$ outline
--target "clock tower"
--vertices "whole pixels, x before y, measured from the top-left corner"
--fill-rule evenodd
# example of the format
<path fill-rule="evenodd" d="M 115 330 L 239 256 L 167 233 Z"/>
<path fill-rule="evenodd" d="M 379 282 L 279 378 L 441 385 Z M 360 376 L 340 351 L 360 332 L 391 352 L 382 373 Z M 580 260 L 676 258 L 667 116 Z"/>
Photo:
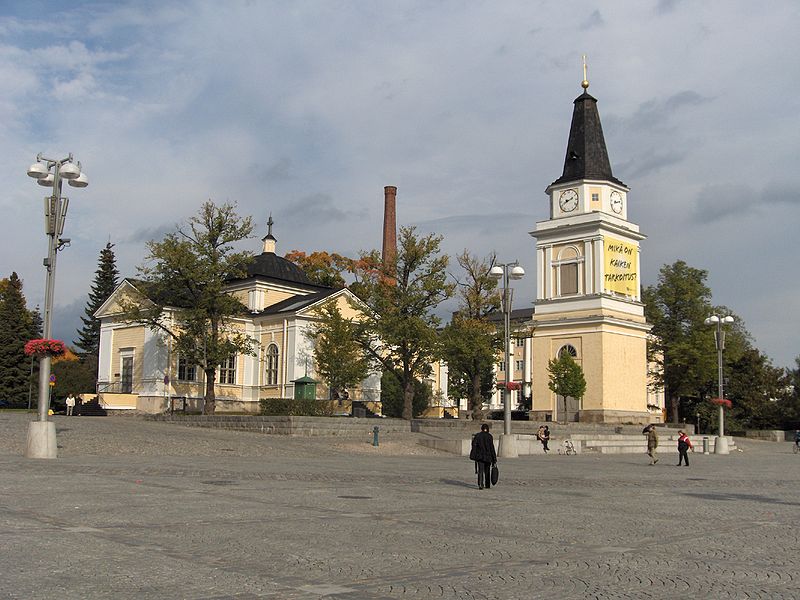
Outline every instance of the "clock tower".
<path fill-rule="evenodd" d="M 589 84 L 584 74 L 583 93 L 575 99 L 563 173 L 544 190 L 549 197 L 550 219 L 537 223 L 531 235 L 536 238 L 537 290 L 533 320 L 533 417 L 542 420 L 548 416 L 557 421 L 615 422 L 649 422 L 647 405 L 647 370 L 646 343 L 650 326 L 646 323 L 640 295 L 640 241 L 645 239 L 636 225 L 628 220 L 628 187 L 613 175 L 599 117 L 596 99 L 587 92 Z M 583 399 L 557 397 L 549 388 L 548 361 L 567 352 L 582 367 L 587 386 Z"/>

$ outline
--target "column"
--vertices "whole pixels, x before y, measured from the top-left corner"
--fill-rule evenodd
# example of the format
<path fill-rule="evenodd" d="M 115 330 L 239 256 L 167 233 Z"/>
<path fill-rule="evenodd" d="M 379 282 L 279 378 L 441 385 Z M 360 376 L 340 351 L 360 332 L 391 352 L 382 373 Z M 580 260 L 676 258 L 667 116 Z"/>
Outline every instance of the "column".
<path fill-rule="evenodd" d="M 543 272 L 544 278 L 544 286 L 543 284 L 544 292 L 543 299 L 549 299 L 553 296 L 552 273 L 552 246 L 545 247 L 544 266 Z"/>
<path fill-rule="evenodd" d="M 595 289 L 595 293 L 602 293 L 604 290 L 604 284 L 603 280 L 604 276 L 603 259 L 604 254 L 603 249 L 604 239 L 601 237 L 593 241 L 594 249 L 594 265 L 595 271 L 594 275 Z"/>
<path fill-rule="evenodd" d="M 593 255 L 592 240 L 584 240 L 584 260 L 583 264 L 584 268 L 584 275 L 583 294 L 591 294 L 595 293 L 594 280 L 593 281 L 594 274 Z"/>
<path fill-rule="evenodd" d="M 532 338 L 529 337 L 524 338 L 523 355 L 523 385 L 522 387 L 524 396 L 532 396 L 532 379 L 531 375 L 532 361 Z"/>
<path fill-rule="evenodd" d="M 545 252 L 544 248 L 538 247 L 536 252 L 537 256 L 537 300 L 543 300 L 545 297 L 544 293 L 545 287 L 545 268 L 546 270 Z"/>

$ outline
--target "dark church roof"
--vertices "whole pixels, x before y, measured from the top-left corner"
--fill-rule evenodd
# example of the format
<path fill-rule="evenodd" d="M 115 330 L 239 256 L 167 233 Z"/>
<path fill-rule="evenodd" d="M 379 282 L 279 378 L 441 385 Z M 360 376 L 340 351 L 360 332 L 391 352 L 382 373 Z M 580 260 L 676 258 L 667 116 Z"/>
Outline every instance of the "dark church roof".
<path fill-rule="evenodd" d="M 247 277 L 262 277 L 317 287 L 322 287 L 315 284 L 309 279 L 301 268 L 290 261 L 271 252 L 265 252 L 253 258 L 255 259 L 247 266 Z"/>
<path fill-rule="evenodd" d="M 269 306 L 264 309 L 260 314 L 276 314 L 284 312 L 295 312 L 307 307 L 339 291 L 338 289 L 326 288 L 321 291 L 311 294 L 302 296 L 298 295 Z"/>
<path fill-rule="evenodd" d="M 621 185 L 626 185 L 613 176 L 602 129 L 596 99 L 585 91 L 579 97 L 574 100 L 574 108 L 563 172 L 561 177 L 554 181 L 551 185 L 586 179 L 609 181 Z"/>

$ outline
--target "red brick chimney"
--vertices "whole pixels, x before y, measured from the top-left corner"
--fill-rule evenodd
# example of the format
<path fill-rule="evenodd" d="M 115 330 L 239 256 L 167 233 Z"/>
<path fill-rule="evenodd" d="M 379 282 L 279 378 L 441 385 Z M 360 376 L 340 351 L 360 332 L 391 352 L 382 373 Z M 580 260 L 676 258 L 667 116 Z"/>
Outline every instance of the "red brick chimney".
<path fill-rule="evenodd" d="M 397 254 L 396 211 L 396 198 L 397 188 L 394 186 L 385 186 L 384 191 L 385 197 L 383 231 L 382 254 L 382 260 L 385 265 L 392 264 L 395 262 Z"/>

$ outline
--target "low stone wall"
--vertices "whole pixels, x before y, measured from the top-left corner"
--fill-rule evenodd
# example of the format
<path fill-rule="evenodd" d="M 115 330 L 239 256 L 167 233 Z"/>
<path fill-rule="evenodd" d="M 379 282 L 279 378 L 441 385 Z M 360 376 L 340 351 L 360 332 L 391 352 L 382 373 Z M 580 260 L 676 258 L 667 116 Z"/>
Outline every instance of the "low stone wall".
<path fill-rule="evenodd" d="M 777 442 L 794 441 L 794 432 L 779 430 L 745 430 L 745 437 L 755 439 Z"/>
<path fill-rule="evenodd" d="M 143 418 L 147 420 L 172 423 L 185 426 L 239 430 L 278 435 L 313 436 L 357 437 L 372 435 L 374 426 L 379 427 L 380 435 L 410 432 L 410 425 L 408 421 L 397 419 L 334 417 L 270 416 L 226 415 L 175 415 L 148 415 Z"/>
<path fill-rule="evenodd" d="M 571 422 L 565 423 L 553 422 L 513 420 L 512 425 L 512 433 L 534 435 L 540 425 L 547 425 L 554 439 L 567 437 L 577 434 L 618 434 L 641 435 L 643 426 L 639 424 L 635 425 L 626 425 L 606 423 L 593 423 Z M 502 433 L 503 429 L 503 420 L 490 420 L 478 421 L 459 419 L 416 419 L 411 422 L 412 430 L 431 435 L 441 435 L 445 437 L 451 437 L 456 434 L 463 434 L 470 435 L 479 431 L 482 423 L 488 423 L 493 434 Z M 669 424 L 657 424 L 657 432 L 671 432 L 681 428 L 691 436 L 694 432 L 694 426 L 690 424 L 673 425 Z"/>

